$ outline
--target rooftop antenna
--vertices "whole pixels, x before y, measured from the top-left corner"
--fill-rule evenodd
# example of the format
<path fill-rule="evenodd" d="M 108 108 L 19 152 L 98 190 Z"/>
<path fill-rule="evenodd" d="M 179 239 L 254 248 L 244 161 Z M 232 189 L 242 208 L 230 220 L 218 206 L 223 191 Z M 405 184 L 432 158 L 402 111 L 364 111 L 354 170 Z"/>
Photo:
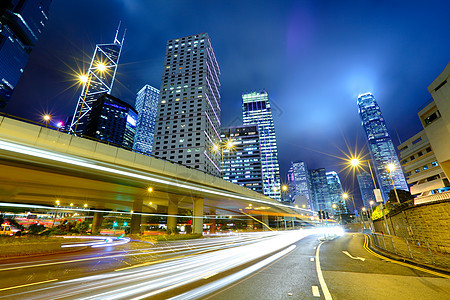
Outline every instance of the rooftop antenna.
<path fill-rule="evenodd" d="M 114 39 L 114 43 L 120 44 L 119 40 L 116 38 L 118 38 L 118 34 L 120 29 L 121 24 L 121 20 L 120 19 L 118 26 L 117 31 L 116 29 L 116 34 Z M 123 43 L 123 40 L 122 41 Z"/>

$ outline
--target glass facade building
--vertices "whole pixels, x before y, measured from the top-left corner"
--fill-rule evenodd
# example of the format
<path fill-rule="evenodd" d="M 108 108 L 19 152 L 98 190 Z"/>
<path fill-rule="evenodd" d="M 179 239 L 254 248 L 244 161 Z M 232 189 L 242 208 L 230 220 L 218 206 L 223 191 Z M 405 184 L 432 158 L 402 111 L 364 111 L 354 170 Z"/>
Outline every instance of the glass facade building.
<path fill-rule="evenodd" d="M 375 172 L 384 202 L 388 200 L 389 191 L 393 189 L 392 184 L 387 166 L 390 164 L 395 164 L 395 169 L 392 173 L 392 178 L 396 189 L 409 190 L 394 146 L 389 134 L 379 106 L 375 100 L 374 96 L 368 93 L 358 95 L 357 105 L 359 109 L 359 113 L 365 133 L 367 139 L 368 147 L 374 167 Z"/>
<path fill-rule="evenodd" d="M 289 185 L 293 185 L 293 191 L 294 197 L 298 195 L 304 196 L 306 198 L 308 209 L 312 209 L 311 188 L 311 184 L 306 163 L 302 161 L 297 161 L 295 162 L 291 162 L 290 170 L 292 170 L 291 180 L 294 181 Z"/>
<path fill-rule="evenodd" d="M 265 195 L 281 202 L 280 178 L 277 147 L 274 123 L 269 100 L 268 93 L 264 91 L 256 92 L 245 93 L 242 95 L 243 101 L 243 125 L 257 125 L 260 137 L 261 159 L 263 182 L 263 190 Z"/>
<path fill-rule="evenodd" d="M 92 109 L 86 124 L 85 135 L 93 138 L 115 144 L 116 145 L 131 149 L 133 145 L 137 119 L 137 113 L 133 107 L 117 98 L 108 94 L 104 94 L 92 103 Z"/>
<path fill-rule="evenodd" d="M 361 194 L 364 207 L 369 208 L 370 206 L 370 201 L 374 201 L 375 204 L 376 202 L 375 196 L 373 190 L 375 189 L 371 175 L 367 172 L 362 172 L 359 174 L 357 174 L 357 179 Z"/>
<path fill-rule="evenodd" d="M 223 143 L 230 141 L 233 145 L 232 149 L 228 149 L 225 145 L 220 149 L 222 157 L 222 173 L 223 179 L 242 186 L 257 192 L 263 193 L 260 148 L 258 129 L 256 125 L 244 126 L 230 127 L 222 129 L 221 136 Z"/>
<path fill-rule="evenodd" d="M 85 83 L 84 84 L 75 109 L 70 127 L 70 132 L 83 133 L 86 127 L 86 123 L 88 119 L 94 102 L 102 95 L 111 93 L 124 40 L 125 32 L 120 41 L 118 38 L 120 23 L 113 42 L 114 43 L 104 44 L 97 44 L 89 67 Z"/>
<path fill-rule="evenodd" d="M 311 189 L 312 201 L 313 210 L 324 210 L 332 213 L 332 206 L 329 187 L 326 172 L 324 168 L 310 170 Z"/>
<path fill-rule="evenodd" d="M 0 7 L 0 108 L 4 108 L 11 98 L 14 90 L 24 70 L 29 58 L 30 53 L 35 46 L 48 20 L 49 10 L 52 0 L 2 0 Z"/>
<path fill-rule="evenodd" d="M 214 150 L 214 146 L 220 145 L 220 115 L 221 111 L 220 104 L 220 71 L 208 33 L 202 33 L 170 40 L 167 43 L 160 92 L 160 101 L 157 115 L 155 135 L 152 154 L 170 161 L 197 169 L 221 178 L 220 159 L 220 153 Z"/>
<path fill-rule="evenodd" d="M 330 171 L 332 172 L 326 172 L 326 175 L 329 189 L 331 205 L 335 204 L 337 206 L 344 207 L 344 211 L 338 211 L 341 213 L 347 212 L 347 207 L 345 203 L 345 201 L 343 197 L 343 191 L 341 182 L 339 176 L 335 171 Z M 333 213 L 337 212 L 337 210 L 333 208 Z"/>
<path fill-rule="evenodd" d="M 134 139 L 133 149 L 140 152 L 147 154 L 151 154 L 153 144 L 155 127 L 157 110 L 159 98 L 159 90 L 149 85 L 145 85 L 137 94 L 135 107 L 138 114 L 137 122 L 136 127 L 136 131 Z"/>

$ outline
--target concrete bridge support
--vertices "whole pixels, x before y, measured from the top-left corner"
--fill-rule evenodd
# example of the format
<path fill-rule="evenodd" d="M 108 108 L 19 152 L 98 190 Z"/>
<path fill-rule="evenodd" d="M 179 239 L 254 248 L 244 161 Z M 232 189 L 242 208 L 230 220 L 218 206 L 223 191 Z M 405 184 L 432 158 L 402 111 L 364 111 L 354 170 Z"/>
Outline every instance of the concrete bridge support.
<path fill-rule="evenodd" d="M 203 233 L 203 219 L 204 199 L 202 198 L 194 198 L 193 207 L 193 233 L 196 234 Z"/>
<path fill-rule="evenodd" d="M 214 215 L 210 217 L 212 218 L 211 219 L 210 234 L 212 234 L 216 233 L 216 210 L 214 209 L 210 209 L 210 215 Z"/>
<path fill-rule="evenodd" d="M 269 222 L 269 216 L 267 214 L 263 214 L 262 217 L 262 222 L 266 224 L 266 225 L 270 227 Z M 266 231 L 268 230 L 266 226 L 263 226 L 263 230 Z"/>
<path fill-rule="evenodd" d="M 170 196 L 169 194 L 168 209 L 168 215 L 178 215 L 178 198 L 175 197 L 177 196 Z M 174 233 L 176 232 L 177 222 L 177 217 L 173 216 L 168 216 L 167 219 L 167 231 L 170 232 Z"/>
<path fill-rule="evenodd" d="M 105 213 L 99 212 L 94 212 L 93 220 L 91 230 L 92 234 L 99 234 L 100 232 L 101 227 L 103 219 L 103 214 Z"/>
<path fill-rule="evenodd" d="M 142 217 L 140 213 L 142 212 L 143 203 L 143 199 L 135 199 L 133 203 L 133 212 L 134 212 L 131 216 L 130 229 L 130 233 L 133 234 L 139 234 L 140 232 L 140 228 Z"/>

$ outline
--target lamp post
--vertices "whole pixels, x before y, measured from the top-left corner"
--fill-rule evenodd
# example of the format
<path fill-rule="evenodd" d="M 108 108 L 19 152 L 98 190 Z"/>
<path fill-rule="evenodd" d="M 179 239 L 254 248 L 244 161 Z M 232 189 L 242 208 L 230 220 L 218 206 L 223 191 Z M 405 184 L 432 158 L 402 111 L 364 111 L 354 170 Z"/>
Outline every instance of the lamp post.
<path fill-rule="evenodd" d="M 369 160 L 360 161 L 360 160 L 356 158 L 352 158 L 350 161 L 350 163 L 353 167 L 357 167 L 359 165 L 363 162 L 367 162 L 367 164 L 369 168 L 374 185 L 375 190 L 377 187 L 371 167 L 370 162 Z M 386 217 L 384 211 L 383 202 L 381 202 L 380 205 L 380 209 L 381 209 L 385 225 L 388 235 L 390 235 L 390 231 L 388 226 Z"/>
<path fill-rule="evenodd" d="M 49 123 L 51 119 L 51 116 L 47 114 L 43 115 L 43 118 L 46 124 L 46 128 L 47 128 Z"/>
<path fill-rule="evenodd" d="M 233 150 L 235 146 L 234 145 L 233 141 L 230 139 L 228 139 L 225 143 L 217 145 L 218 144 L 214 144 L 212 148 L 213 151 L 216 152 L 220 151 L 221 153 L 221 172 L 223 176 L 223 155 L 224 149 L 227 149 L 229 151 Z"/>
<path fill-rule="evenodd" d="M 387 168 L 389 172 L 391 182 L 393 187 L 397 202 L 400 204 L 400 202 L 397 191 L 396 191 L 394 183 L 392 176 L 392 174 L 391 174 L 394 169 L 395 171 L 395 165 L 391 163 L 392 164 L 388 164 Z"/>

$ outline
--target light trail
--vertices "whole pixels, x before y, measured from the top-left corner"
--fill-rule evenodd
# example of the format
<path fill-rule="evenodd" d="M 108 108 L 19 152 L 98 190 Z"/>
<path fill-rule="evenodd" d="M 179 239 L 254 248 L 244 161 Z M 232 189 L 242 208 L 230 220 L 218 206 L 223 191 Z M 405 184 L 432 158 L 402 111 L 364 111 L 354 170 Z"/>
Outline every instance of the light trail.
<path fill-rule="evenodd" d="M 32 299 L 108 299 L 142 299 L 151 297 L 174 289 L 183 287 L 187 284 L 213 277 L 218 276 L 223 272 L 270 255 L 271 256 L 251 266 L 230 276 L 213 281 L 213 284 L 192 291 L 192 295 L 209 293 L 241 278 L 259 269 L 289 252 L 293 249 L 292 244 L 309 235 L 323 232 L 315 229 L 293 231 L 262 233 L 248 236 L 257 236 L 249 241 L 245 240 L 228 245 L 222 250 L 216 245 L 211 245 L 204 247 L 203 252 L 176 258 L 172 260 L 159 262 L 149 265 L 140 265 L 114 272 L 110 272 L 63 281 L 53 282 L 43 286 L 39 285 L 36 289 L 23 291 L 17 290 L 16 294 L 7 296 L 12 297 Z"/>

